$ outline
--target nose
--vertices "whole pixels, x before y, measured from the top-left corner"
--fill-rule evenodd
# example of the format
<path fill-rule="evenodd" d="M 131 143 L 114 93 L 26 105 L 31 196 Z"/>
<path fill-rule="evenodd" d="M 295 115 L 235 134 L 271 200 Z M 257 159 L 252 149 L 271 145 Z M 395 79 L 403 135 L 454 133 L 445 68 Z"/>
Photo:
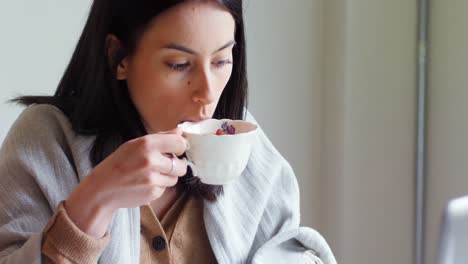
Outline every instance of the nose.
<path fill-rule="evenodd" d="M 215 82 L 214 78 L 213 73 L 211 73 L 209 69 L 204 69 L 199 72 L 194 93 L 193 94 L 192 98 L 195 103 L 203 105 L 208 105 L 212 103 L 216 100 L 215 87 Z"/>

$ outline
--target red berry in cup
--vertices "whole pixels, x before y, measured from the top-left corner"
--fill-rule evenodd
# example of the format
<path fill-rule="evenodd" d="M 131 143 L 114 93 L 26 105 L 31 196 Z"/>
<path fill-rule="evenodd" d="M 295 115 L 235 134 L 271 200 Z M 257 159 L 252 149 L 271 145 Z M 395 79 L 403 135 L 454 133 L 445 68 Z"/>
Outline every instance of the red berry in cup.
<path fill-rule="evenodd" d="M 234 135 L 235 133 L 235 127 L 232 125 L 228 125 L 228 123 L 227 122 L 223 122 L 220 129 L 217 129 L 216 133 L 215 131 L 215 135 Z"/>

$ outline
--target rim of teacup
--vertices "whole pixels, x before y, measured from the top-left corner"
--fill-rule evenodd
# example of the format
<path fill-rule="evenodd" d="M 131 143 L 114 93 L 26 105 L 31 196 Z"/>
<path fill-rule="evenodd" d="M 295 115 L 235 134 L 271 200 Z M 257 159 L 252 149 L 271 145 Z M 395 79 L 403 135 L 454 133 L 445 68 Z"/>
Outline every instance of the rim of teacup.
<path fill-rule="evenodd" d="M 251 122 L 243 120 L 221 119 L 217 119 L 211 118 L 213 119 L 207 119 L 199 122 L 195 122 L 187 121 L 180 124 L 177 127 L 181 129 L 183 133 L 190 135 L 197 136 L 210 136 L 214 137 L 247 135 L 257 131 L 258 127 L 257 125 Z M 232 124 L 238 123 L 242 123 L 250 125 L 251 127 L 248 132 L 243 132 L 237 133 L 233 135 L 229 134 L 220 135 L 216 135 L 212 133 L 198 133 L 192 132 L 188 130 L 189 127 L 197 125 L 201 125 L 205 123 L 209 123 L 210 122 L 215 122 L 221 124 L 224 122 L 228 122 Z"/>

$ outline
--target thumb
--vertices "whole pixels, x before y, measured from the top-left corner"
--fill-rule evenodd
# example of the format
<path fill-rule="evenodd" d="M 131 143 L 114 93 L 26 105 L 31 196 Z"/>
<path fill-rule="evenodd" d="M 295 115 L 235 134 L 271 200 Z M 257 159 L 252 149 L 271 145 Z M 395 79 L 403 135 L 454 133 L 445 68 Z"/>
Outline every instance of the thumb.
<path fill-rule="evenodd" d="M 159 132 L 158 134 L 173 134 L 177 135 L 182 136 L 185 142 L 186 149 L 190 148 L 189 147 L 189 143 L 184 135 L 183 130 L 177 127 L 176 128 L 166 131 Z"/>
<path fill-rule="evenodd" d="M 171 134 L 182 135 L 183 133 L 181 129 L 179 128 L 175 128 L 167 131 L 158 132 L 158 134 Z"/>

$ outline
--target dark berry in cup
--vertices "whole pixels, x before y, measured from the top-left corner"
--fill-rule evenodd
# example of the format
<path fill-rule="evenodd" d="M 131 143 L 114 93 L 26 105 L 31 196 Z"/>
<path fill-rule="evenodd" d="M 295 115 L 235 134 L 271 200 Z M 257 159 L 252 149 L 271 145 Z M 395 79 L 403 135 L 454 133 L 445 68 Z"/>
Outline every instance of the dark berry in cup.
<path fill-rule="evenodd" d="M 232 126 L 228 126 L 227 130 L 227 134 L 234 135 L 235 134 L 235 130 L 234 126 L 230 125 Z"/>

